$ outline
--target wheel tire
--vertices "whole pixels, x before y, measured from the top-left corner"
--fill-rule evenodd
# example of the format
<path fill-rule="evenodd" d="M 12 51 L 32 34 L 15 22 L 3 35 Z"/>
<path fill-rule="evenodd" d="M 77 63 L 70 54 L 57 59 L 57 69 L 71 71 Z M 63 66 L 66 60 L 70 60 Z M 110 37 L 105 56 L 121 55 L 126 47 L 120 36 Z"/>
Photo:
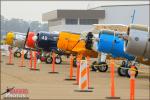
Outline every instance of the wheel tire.
<path fill-rule="evenodd" d="M 21 56 L 21 52 L 14 52 L 14 57 L 20 58 Z"/>
<path fill-rule="evenodd" d="M 108 69 L 108 65 L 104 62 L 100 62 L 102 63 L 98 63 L 100 64 L 98 65 L 105 64 L 107 65 L 102 66 L 98 66 L 99 73 L 100 72 L 106 72 Z"/>
<path fill-rule="evenodd" d="M 45 62 L 46 60 L 44 56 L 41 56 L 40 58 L 41 62 Z"/>
<path fill-rule="evenodd" d="M 27 53 L 25 53 L 24 56 L 24 58 L 29 60 L 30 59 L 30 55 Z"/>
<path fill-rule="evenodd" d="M 94 65 L 98 62 L 94 61 L 91 66 L 92 70 L 93 71 L 97 71 L 97 69 Z"/>
<path fill-rule="evenodd" d="M 126 62 L 124 61 L 122 61 L 122 66 L 125 66 Z"/>
<path fill-rule="evenodd" d="M 130 77 L 130 70 L 128 68 L 126 71 L 126 75 L 129 79 Z M 135 79 L 138 75 L 138 68 L 136 67 L 134 68 L 137 70 L 135 74 Z"/>
<path fill-rule="evenodd" d="M 56 56 L 58 57 L 55 57 L 55 64 L 61 64 L 62 60 L 60 56 Z"/>
<path fill-rule="evenodd" d="M 126 69 L 120 68 L 122 67 L 124 66 L 122 66 L 118 68 L 117 71 L 119 76 L 126 76 Z"/>
<path fill-rule="evenodd" d="M 77 67 L 77 61 L 75 57 L 73 60 L 73 67 Z"/>
<path fill-rule="evenodd" d="M 47 56 L 46 61 L 47 64 L 51 64 L 53 60 L 52 57 L 48 57 Z"/>

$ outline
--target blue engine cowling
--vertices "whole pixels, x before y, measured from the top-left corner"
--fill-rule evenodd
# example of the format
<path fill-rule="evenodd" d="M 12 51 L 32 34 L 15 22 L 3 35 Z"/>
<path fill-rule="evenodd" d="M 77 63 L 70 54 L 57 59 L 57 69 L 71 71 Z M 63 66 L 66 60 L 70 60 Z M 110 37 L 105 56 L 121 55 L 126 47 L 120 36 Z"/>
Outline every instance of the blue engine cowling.
<path fill-rule="evenodd" d="M 115 37 L 114 32 L 115 31 L 108 31 L 104 30 L 100 32 L 99 35 L 99 41 L 97 45 L 98 45 L 98 51 L 101 52 L 107 53 L 112 55 L 112 57 L 116 58 L 118 57 L 125 58 L 129 60 L 134 60 L 135 58 L 135 57 L 124 52 L 124 40 L 120 38 L 116 35 Z"/>
<path fill-rule="evenodd" d="M 37 35 L 37 39 L 36 43 L 37 47 L 43 49 L 44 51 L 48 51 L 57 50 L 57 42 L 58 34 L 54 34 L 47 32 L 38 32 Z"/>

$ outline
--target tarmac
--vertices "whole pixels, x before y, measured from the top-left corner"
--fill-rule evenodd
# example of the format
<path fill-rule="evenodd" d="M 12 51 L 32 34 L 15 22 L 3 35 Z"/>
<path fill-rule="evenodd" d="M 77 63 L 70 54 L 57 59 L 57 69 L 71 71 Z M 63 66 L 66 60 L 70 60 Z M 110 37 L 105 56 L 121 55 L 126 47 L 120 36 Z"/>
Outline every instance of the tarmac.
<path fill-rule="evenodd" d="M 104 73 L 100 72 L 90 72 L 90 87 L 91 87 L 95 88 L 91 90 L 94 92 L 74 92 L 80 87 L 77 85 L 73 84 L 77 82 L 75 81 L 65 81 L 64 79 L 69 77 L 69 59 L 64 58 L 63 60 L 64 60 L 62 64 L 59 64 L 55 65 L 55 71 L 60 72 L 57 74 L 51 74 L 47 72 L 53 71 L 52 70 L 52 65 L 43 63 L 40 66 L 40 71 L 35 71 L 29 70 L 29 60 L 25 60 L 25 66 L 27 67 L 19 67 L 21 59 L 22 58 L 13 58 L 13 61 L 14 65 L 5 65 L 8 61 L 8 57 L 6 56 L 2 56 L 1 69 L 1 93 L 5 91 L 7 87 L 13 87 L 23 89 L 28 89 L 29 92 L 28 97 L 31 99 L 38 99 L 42 100 L 47 99 L 85 99 L 89 99 L 93 100 L 96 99 L 100 100 L 102 99 L 106 99 L 106 97 L 110 97 L 110 73 L 108 69 L 108 71 Z M 135 100 L 149 100 L 150 98 L 150 89 L 149 78 L 150 78 L 149 74 L 149 70 L 150 66 L 142 66 L 144 67 L 138 69 L 145 71 L 148 74 L 139 73 L 138 77 L 136 78 L 135 85 Z M 115 72 L 115 96 L 119 97 L 123 100 L 129 100 L 130 98 L 130 79 L 126 77 L 121 77 Z M 74 77 L 76 74 L 76 68 L 74 68 Z M 1 98 L 2 99 L 5 95 L 2 95 Z M 115 67 L 115 71 L 118 69 L 116 68 Z"/>

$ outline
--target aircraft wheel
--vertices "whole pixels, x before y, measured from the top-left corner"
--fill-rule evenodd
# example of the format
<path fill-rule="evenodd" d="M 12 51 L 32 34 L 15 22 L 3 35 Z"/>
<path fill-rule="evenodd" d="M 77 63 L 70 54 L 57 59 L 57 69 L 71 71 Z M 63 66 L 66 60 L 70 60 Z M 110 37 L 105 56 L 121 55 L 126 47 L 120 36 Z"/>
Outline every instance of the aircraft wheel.
<path fill-rule="evenodd" d="M 130 69 L 127 69 L 126 71 L 126 75 L 129 79 L 130 77 Z M 135 75 L 135 79 L 138 75 L 138 69 L 139 68 L 135 67 L 136 72 Z"/>
<path fill-rule="evenodd" d="M 62 60 L 60 56 L 56 56 L 55 59 L 55 64 L 61 64 Z"/>
<path fill-rule="evenodd" d="M 52 57 L 48 57 L 47 56 L 46 61 L 47 64 L 51 64 L 53 60 Z"/>
<path fill-rule="evenodd" d="M 108 65 L 104 62 L 100 62 L 102 63 L 98 63 L 100 64 L 98 65 L 105 64 L 101 66 L 98 66 L 98 70 L 101 72 L 106 72 L 108 68 Z"/>
<path fill-rule="evenodd" d="M 120 68 L 122 67 L 124 66 L 122 66 L 118 68 L 117 71 L 119 76 L 126 76 L 126 69 Z"/>
<path fill-rule="evenodd" d="M 24 56 L 25 59 L 30 59 L 30 55 L 27 53 L 25 53 Z"/>
<path fill-rule="evenodd" d="M 91 66 L 92 70 L 93 71 L 97 71 L 97 67 L 93 66 L 98 62 L 94 61 Z"/>
<path fill-rule="evenodd" d="M 20 58 L 21 56 L 21 52 L 14 52 L 14 57 Z"/>
<path fill-rule="evenodd" d="M 41 56 L 40 59 L 43 63 L 45 61 L 45 57 L 43 56 Z"/>

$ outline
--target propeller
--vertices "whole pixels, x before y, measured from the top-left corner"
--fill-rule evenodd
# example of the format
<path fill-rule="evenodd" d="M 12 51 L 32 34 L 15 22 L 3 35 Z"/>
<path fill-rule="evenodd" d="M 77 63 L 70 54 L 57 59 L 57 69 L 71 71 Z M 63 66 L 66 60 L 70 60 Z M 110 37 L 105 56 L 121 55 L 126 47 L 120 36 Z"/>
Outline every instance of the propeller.
<path fill-rule="evenodd" d="M 24 49 L 27 41 L 27 39 L 29 34 L 30 28 L 30 26 L 27 31 L 26 40 L 25 38 Z"/>
<path fill-rule="evenodd" d="M 39 38 L 35 35 L 35 36 L 32 37 L 32 40 L 35 41 Z"/>

